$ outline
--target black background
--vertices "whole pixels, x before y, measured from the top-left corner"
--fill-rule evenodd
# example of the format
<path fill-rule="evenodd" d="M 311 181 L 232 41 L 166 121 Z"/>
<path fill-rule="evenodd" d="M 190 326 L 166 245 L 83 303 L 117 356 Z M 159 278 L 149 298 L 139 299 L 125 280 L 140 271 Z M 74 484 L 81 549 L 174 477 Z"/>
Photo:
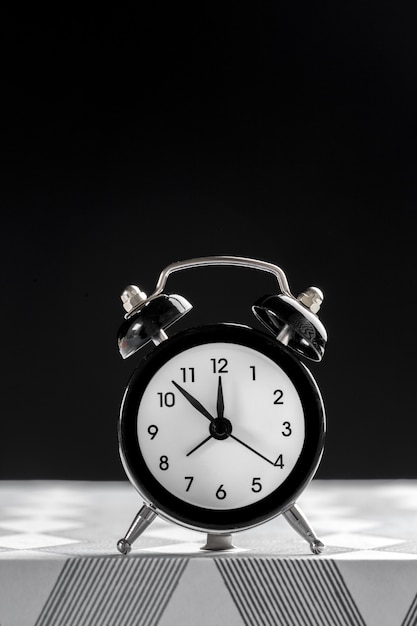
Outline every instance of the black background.
<path fill-rule="evenodd" d="M 415 396 L 416 308 L 416 154 L 417 56 L 414 2 L 353 2 L 346 3 L 199 3 L 187 10 L 174 4 L 96 13 L 7 13 L 0 22 L 2 54 L 1 243 L 2 336 L 0 478 L 124 479 L 117 448 L 116 423 L 123 389 L 140 356 L 123 362 L 117 351 L 116 334 L 123 317 L 118 294 L 132 281 L 151 293 L 162 268 L 174 261 L 214 253 L 257 257 L 282 266 L 295 294 L 312 284 L 322 288 L 326 298 L 320 316 L 330 335 L 324 362 L 310 366 L 324 394 L 328 417 L 327 448 L 318 476 L 324 478 L 417 477 Z M 174 275 L 167 287 L 193 301 L 194 309 L 176 328 L 222 320 L 256 324 L 250 310 L 256 298 L 275 289 L 273 278 L 253 270 L 209 268 Z"/>

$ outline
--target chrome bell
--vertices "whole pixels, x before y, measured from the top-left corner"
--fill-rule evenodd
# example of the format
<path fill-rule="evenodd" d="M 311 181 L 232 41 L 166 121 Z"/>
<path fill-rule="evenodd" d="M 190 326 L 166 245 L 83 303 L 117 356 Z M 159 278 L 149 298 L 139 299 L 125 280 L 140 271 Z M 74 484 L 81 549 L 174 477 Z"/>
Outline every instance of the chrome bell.
<path fill-rule="evenodd" d="M 160 294 L 152 299 L 146 300 L 146 295 L 134 286 L 129 286 L 121 296 L 124 308 L 128 313 L 127 318 L 118 330 L 118 345 L 121 356 L 125 359 L 132 355 L 151 340 L 157 345 L 167 338 L 164 330 L 182 317 L 192 309 L 192 305 L 182 296 L 175 294 L 168 295 Z"/>
<path fill-rule="evenodd" d="M 257 318 L 277 339 L 297 353 L 313 361 L 321 361 L 324 353 L 327 340 L 326 330 L 316 314 L 324 297 L 318 288 L 310 288 L 299 295 L 297 299 L 283 294 L 277 295 L 266 295 L 254 303 L 252 310 Z"/>

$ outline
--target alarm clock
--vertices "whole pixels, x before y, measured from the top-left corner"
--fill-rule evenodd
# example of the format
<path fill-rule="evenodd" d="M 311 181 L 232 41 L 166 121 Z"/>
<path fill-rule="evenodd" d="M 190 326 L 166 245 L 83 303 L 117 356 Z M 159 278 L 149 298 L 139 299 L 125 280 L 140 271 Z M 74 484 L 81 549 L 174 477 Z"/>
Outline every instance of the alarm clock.
<path fill-rule="evenodd" d="M 148 296 L 135 285 L 129 285 L 121 295 L 126 317 L 118 332 L 118 345 L 121 356 L 127 358 L 149 345 L 153 345 L 132 374 L 122 400 L 118 425 L 119 452 L 125 472 L 142 499 L 143 504 L 124 537 L 118 541 L 117 548 L 123 554 L 129 553 L 133 543 L 157 516 L 208 535 L 203 550 L 233 550 L 232 533 L 252 528 L 281 514 L 308 543 L 313 554 L 321 553 L 324 546 L 295 502 L 314 476 L 323 453 L 325 434 L 325 411 L 318 385 L 301 359 L 321 361 L 328 336 L 317 314 L 324 297 L 319 288 L 311 287 L 296 297 L 292 295 L 285 273 L 280 267 L 262 260 L 231 256 L 210 256 L 174 262 L 162 271 L 152 294 Z M 252 307 L 259 329 L 231 321 L 187 328 L 169 336 L 166 331 L 193 308 L 183 296 L 164 292 L 168 277 L 176 271 L 215 265 L 246 267 L 270 273 L 276 278 L 278 291 L 258 298 Z"/>

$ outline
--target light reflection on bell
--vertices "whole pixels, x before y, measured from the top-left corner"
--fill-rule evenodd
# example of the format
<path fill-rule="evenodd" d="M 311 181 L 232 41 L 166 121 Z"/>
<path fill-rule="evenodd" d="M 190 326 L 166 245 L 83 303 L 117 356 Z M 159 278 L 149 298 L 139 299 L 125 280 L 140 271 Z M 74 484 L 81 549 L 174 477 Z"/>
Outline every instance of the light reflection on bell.
<path fill-rule="evenodd" d="M 320 361 L 323 356 L 327 340 L 326 330 L 318 317 L 299 301 L 286 295 L 265 295 L 253 304 L 252 310 L 259 321 L 282 343 L 297 353 L 313 361 Z"/>
<path fill-rule="evenodd" d="M 168 295 L 161 294 L 146 304 L 124 322 L 119 329 L 118 334 L 118 345 L 121 356 L 125 359 L 132 355 L 144 345 L 155 338 L 155 344 L 160 343 L 162 337 L 166 338 L 164 330 L 182 317 L 192 309 L 192 305 L 182 296 L 175 294 Z"/>

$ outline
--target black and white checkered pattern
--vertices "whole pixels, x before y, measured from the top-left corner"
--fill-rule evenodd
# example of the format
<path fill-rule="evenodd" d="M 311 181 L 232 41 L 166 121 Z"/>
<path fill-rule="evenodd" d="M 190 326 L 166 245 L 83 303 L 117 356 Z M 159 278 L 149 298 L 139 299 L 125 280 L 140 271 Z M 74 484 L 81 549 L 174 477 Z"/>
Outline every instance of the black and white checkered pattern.
<path fill-rule="evenodd" d="M 174 624 L 206 626 L 216 624 L 261 626 L 328 625 L 411 626 L 417 623 L 417 481 L 314 481 L 300 499 L 300 505 L 320 538 L 328 545 L 327 550 L 320 556 L 311 555 L 307 546 L 281 518 L 234 536 L 235 551 L 222 553 L 201 551 L 204 535 L 156 519 L 126 558 L 117 553 L 116 542 L 124 533 L 141 503 L 129 483 L 0 482 L 0 625 L 16 624 L 20 626 L 149 625 L 167 626 Z"/>

